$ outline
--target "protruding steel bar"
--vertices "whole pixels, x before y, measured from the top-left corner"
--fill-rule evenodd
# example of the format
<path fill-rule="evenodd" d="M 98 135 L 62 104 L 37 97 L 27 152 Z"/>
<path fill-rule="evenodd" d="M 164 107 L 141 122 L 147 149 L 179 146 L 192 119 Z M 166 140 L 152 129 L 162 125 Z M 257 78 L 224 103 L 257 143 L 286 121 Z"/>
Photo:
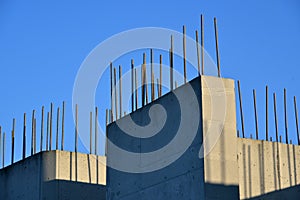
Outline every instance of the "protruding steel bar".
<path fill-rule="evenodd" d="M 161 97 L 162 93 L 162 58 L 163 60 L 162 55 L 160 55 L 160 72 L 159 77 L 160 75 L 159 82 L 160 80 L 159 85 L 159 95 L 157 96 Z"/>
<path fill-rule="evenodd" d="M 270 141 L 272 142 L 272 137 L 270 137 Z"/>
<path fill-rule="evenodd" d="M 41 121 L 41 129 L 40 144 L 40 152 L 42 152 L 43 148 L 43 144 L 44 130 L 44 106 L 42 106 Z"/>
<path fill-rule="evenodd" d="M 59 146 L 58 148 L 59 140 L 59 122 L 60 110 L 58 106 L 57 111 L 57 116 L 56 131 L 56 150 L 58 150 Z"/>
<path fill-rule="evenodd" d="M 153 53 L 153 49 L 150 49 L 150 56 L 151 72 L 150 70 L 151 76 L 151 101 L 154 101 L 155 97 L 155 93 L 153 92 L 155 92 L 154 85 L 154 81 L 155 83 L 154 78 L 154 73 L 153 68 L 154 62 Z"/>
<path fill-rule="evenodd" d="M 286 89 L 284 87 L 284 109 L 285 123 L 285 133 L 286 139 L 286 143 L 287 145 L 289 140 L 288 135 L 288 125 L 287 110 L 287 104 L 286 95 L 287 97 L 286 93 Z"/>
<path fill-rule="evenodd" d="M 31 140 L 31 157 L 34 153 L 34 124 L 35 114 L 35 110 L 33 110 L 32 113 L 32 132 L 31 137 L 32 135 Z"/>
<path fill-rule="evenodd" d="M 90 112 L 90 154 L 92 154 L 92 143 L 93 145 L 92 140 L 92 121 L 93 119 L 92 112 Z"/>
<path fill-rule="evenodd" d="M 280 134 L 280 144 L 282 141 L 282 136 Z"/>
<path fill-rule="evenodd" d="M 75 152 L 77 152 L 78 148 L 77 150 L 78 146 L 78 104 L 76 104 L 75 109 Z"/>
<path fill-rule="evenodd" d="M 98 149 L 97 151 L 98 147 L 97 149 L 98 143 L 98 138 L 97 140 L 98 136 L 98 107 L 96 107 L 95 110 L 95 155 L 98 155 Z"/>
<path fill-rule="evenodd" d="M 152 93 L 151 94 L 151 99 L 153 94 L 153 100 L 151 101 L 154 101 L 155 97 L 155 90 L 154 83 L 155 82 L 151 83 L 153 86 Z M 153 72 L 151 75 L 151 80 L 152 78 L 154 82 L 154 74 Z M 152 86 L 151 85 L 151 87 L 152 87 Z"/>
<path fill-rule="evenodd" d="M 244 128 L 244 119 L 243 115 L 242 102 L 242 96 L 240 88 L 240 81 L 238 80 L 237 84 L 238 82 L 238 90 L 239 98 L 240 102 L 239 100 L 240 108 L 240 115 L 241 119 L 242 131 L 243 139 L 245 135 Z"/>
<path fill-rule="evenodd" d="M 291 145 L 293 143 L 291 138 L 290 143 Z"/>
<path fill-rule="evenodd" d="M 160 82 L 159 84 L 159 79 L 157 77 L 157 87 L 158 99 L 160 96 L 160 84 L 159 86 Z"/>
<path fill-rule="evenodd" d="M 297 107 L 296 96 L 294 96 L 294 105 L 295 117 L 296 127 L 297 137 L 298 145 L 300 145 L 300 136 L 299 131 L 298 116 L 298 112 Z"/>
<path fill-rule="evenodd" d="M 173 35 L 171 35 L 171 42 L 170 57 L 170 88 L 172 92 L 173 89 L 173 66 L 174 68 L 173 63 Z"/>
<path fill-rule="evenodd" d="M 266 140 L 267 142 L 269 137 L 268 134 L 268 86 L 266 86 Z"/>
<path fill-rule="evenodd" d="M 11 164 L 15 163 L 14 162 L 14 149 L 15 135 L 15 118 L 13 119 L 12 134 L 12 151 L 11 160 Z"/>
<path fill-rule="evenodd" d="M 134 75 L 135 79 L 135 108 L 137 111 L 138 107 L 138 82 L 137 75 L 137 71 L 138 70 L 134 69 L 135 77 Z"/>
<path fill-rule="evenodd" d="M 277 112 L 276 93 L 273 93 L 273 97 L 274 109 L 274 116 L 275 128 L 276 138 L 276 142 L 280 141 L 279 140 L 278 135 L 278 125 Z"/>
<path fill-rule="evenodd" d="M 61 126 L 62 130 L 61 147 L 62 152 L 64 149 L 64 129 L 65 125 L 64 127 L 65 115 L 65 101 L 63 101 L 62 116 L 62 128 Z"/>
<path fill-rule="evenodd" d="M 46 139 L 46 151 L 50 150 L 49 149 L 48 147 L 49 145 L 49 125 L 50 121 L 49 123 L 50 118 L 50 114 L 51 113 L 47 112 L 47 124 Z"/>
<path fill-rule="evenodd" d="M 52 148 L 52 125 L 53 111 L 53 103 L 51 103 L 50 110 L 49 126 L 49 149 L 51 152 Z"/>
<path fill-rule="evenodd" d="M 26 155 L 26 113 L 24 113 L 23 126 L 23 146 L 22 155 L 22 159 L 25 159 Z M 0 139 L 1 141 L 1 137 Z"/>
<path fill-rule="evenodd" d="M 237 130 L 237 136 L 239 139 L 240 135 L 239 130 Z"/>
<path fill-rule="evenodd" d="M 214 24 L 215 34 L 216 50 L 217 60 L 218 76 L 218 77 L 222 76 L 220 74 L 220 60 L 219 51 L 218 36 L 217 21 L 216 17 L 215 19 L 214 17 Z"/>
<path fill-rule="evenodd" d="M 143 53 L 143 58 L 142 73 L 142 107 L 146 106 L 145 105 L 145 89 L 146 91 L 145 87 L 146 89 L 145 82 L 146 82 L 145 79 L 146 81 L 145 77 L 146 71 L 145 73 L 146 67 L 146 55 L 147 54 Z"/>
<path fill-rule="evenodd" d="M 36 129 L 37 131 L 36 126 L 37 126 L 36 123 L 36 118 L 34 118 L 34 144 L 33 142 L 34 146 L 33 153 L 36 154 L 36 146 L 37 142 L 36 137 L 37 139 L 36 134 Z"/>
<path fill-rule="evenodd" d="M 131 59 L 131 98 L 132 112 L 134 111 L 134 61 L 135 60 Z"/>
<path fill-rule="evenodd" d="M 175 89 L 179 88 L 178 87 L 177 81 L 175 81 Z"/>
<path fill-rule="evenodd" d="M 111 61 L 110 64 L 110 86 L 111 100 L 111 113 L 112 111 L 111 116 L 111 121 L 113 121 L 113 113 L 114 115 L 113 111 L 114 112 L 113 108 L 114 104 L 113 99 L 113 65 Z"/>
<path fill-rule="evenodd" d="M 119 65 L 119 105 L 120 111 L 119 118 L 122 118 L 122 67 L 123 66 Z"/>
<path fill-rule="evenodd" d="M 256 98 L 256 92 L 254 88 L 253 93 L 253 98 L 254 106 L 255 120 L 256 135 L 256 139 L 258 139 L 258 118 L 257 113 Z"/>
<path fill-rule="evenodd" d="M 117 93 L 116 78 L 116 68 L 114 68 L 114 87 L 113 91 L 114 89 L 115 104 L 115 120 L 119 119 L 118 118 L 118 108 L 117 110 L 118 105 L 116 104 L 118 104 L 117 97 Z"/>
<path fill-rule="evenodd" d="M 199 43 L 198 32 L 196 29 L 195 33 L 196 37 L 196 44 L 197 56 L 198 70 L 198 77 L 200 74 L 200 58 Z"/>
<path fill-rule="evenodd" d="M 204 18 L 202 14 L 201 17 L 201 74 L 204 75 Z"/>
<path fill-rule="evenodd" d="M 148 91 L 147 76 L 147 69 L 146 58 L 145 56 L 144 64 L 145 62 L 144 66 L 145 66 L 144 72 L 145 76 L 144 74 L 145 84 L 145 92 L 146 104 L 148 104 Z"/>
<path fill-rule="evenodd" d="M 2 149 L 3 147 L 2 154 L 3 154 L 2 157 L 2 168 L 4 168 L 5 164 L 5 145 L 6 147 L 5 143 L 6 139 L 6 135 L 4 131 L 3 133 L 3 142 Z"/>
<path fill-rule="evenodd" d="M 184 71 L 184 82 L 185 84 L 187 79 L 186 70 L 186 28 L 187 27 L 183 26 L 183 55 Z"/>

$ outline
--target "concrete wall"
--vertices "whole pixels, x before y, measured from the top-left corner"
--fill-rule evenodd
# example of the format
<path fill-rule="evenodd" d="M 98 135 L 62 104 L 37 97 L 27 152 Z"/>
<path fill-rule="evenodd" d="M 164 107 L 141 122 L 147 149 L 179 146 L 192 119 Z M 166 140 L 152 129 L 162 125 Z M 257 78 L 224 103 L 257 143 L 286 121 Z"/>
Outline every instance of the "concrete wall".
<path fill-rule="evenodd" d="M 131 114 L 119 120 L 121 122 L 127 120 L 126 117 L 132 117 L 136 124 L 144 126 L 150 123 L 148 112 L 151 106 L 158 104 L 163 106 L 167 114 L 167 120 L 162 130 L 154 136 L 149 138 L 135 137 L 130 136 L 121 130 L 115 122 L 108 126 L 107 131 L 109 140 L 121 148 L 128 151 L 141 154 L 141 160 L 134 162 L 126 160 L 119 155 L 116 155 L 111 144 L 107 144 L 107 161 L 109 166 L 114 163 L 114 158 L 119 158 L 125 166 L 129 164 L 139 170 L 147 169 L 149 166 L 162 164 L 178 154 L 183 154 L 181 157 L 167 167 L 151 172 L 139 173 L 119 171 L 110 167 L 107 168 L 107 180 L 108 190 L 107 199 L 112 200 L 137 200 L 141 199 L 145 200 L 162 199 L 188 199 L 193 200 L 200 199 L 204 199 L 204 165 L 203 160 L 198 157 L 200 147 L 202 143 L 202 133 L 201 106 L 201 96 L 200 79 L 196 78 L 190 84 L 196 96 L 195 102 L 188 92 L 190 86 L 185 85 L 178 88 L 173 92 L 185 98 L 184 102 L 187 106 L 185 111 L 190 112 L 197 112 L 198 120 L 196 123 L 198 128 L 190 146 L 188 146 L 186 150 L 182 149 L 182 144 L 178 140 L 178 145 L 170 149 L 168 153 L 158 160 L 145 164 L 148 160 L 143 160 L 142 153 L 152 152 L 165 147 L 175 136 L 179 128 L 179 123 L 185 123 L 181 121 L 181 113 L 178 99 L 173 93 L 169 93 Z M 192 114 L 188 112 L 185 120 L 189 121 L 191 127 L 195 119 L 191 118 Z M 184 133 L 187 138 L 194 134 L 191 130 L 187 128 Z M 159 116 L 164 114 L 159 111 L 155 115 Z M 159 122 L 155 122 L 153 127 L 158 126 Z M 140 136 L 143 136 L 143 132 L 140 132 Z"/>
<path fill-rule="evenodd" d="M 78 153 L 74 153 L 62 151 L 50 151 L 40 153 L 0 170 L 0 199 L 10 200 L 23 199 L 39 200 L 58 199 L 105 199 L 106 168 L 105 165 L 106 161 L 104 157 L 99 157 L 98 162 L 96 162 L 95 156 Z"/>
<path fill-rule="evenodd" d="M 111 200 L 120 199 L 204 199 L 218 199 L 222 198 L 233 199 L 239 199 L 238 179 L 236 126 L 234 82 L 233 80 L 202 76 L 194 79 L 190 83 L 197 97 L 194 103 L 187 91 L 189 85 L 184 85 L 173 91 L 183 94 L 185 103 L 190 106 L 186 109 L 191 113 L 184 116 L 192 125 L 194 119 L 192 113 L 198 109 L 194 106 L 199 105 L 198 115 L 199 118 L 197 134 L 193 142 L 178 160 L 167 167 L 154 172 L 138 174 L 122 172 L 111 168 L 107 168 L 107 174 L 108 192 L 107 199 Z M 161 104 L 166 110 L 168 119 L 163 129 L 154 137 L 147 139 L 130 137 L 120 129 L 116 123 L 112 123 L 108 128 L 108 137 L 113 143 L 122 148 L 131 152 L 143 153 L 145 149 L 148 150 L 153 146 L 161 148 L 169 142 L 177 131 L 180 117 L 183 117 L 182 111 L 179 110 L 180 106 L 174 94 L 169 93 L 155 101 L 118 121 L 126 121 L 126 117 L 131 117 L 139 125 L 144 126 L 149 123 L 148 114 L 149 108 L 155 104 Z M 207 145 L 204 151 L 208 154 L 204 159 L 199 157 L 199 152 L 202 145 L 203 135 Z M 112 158 L 119 157 L 112 152 L 112 147 L 108 144 L 108 164 L 113 163 Z M 185 131 L 188 138 L 192 131 L 191 129 L 188 125 Z M 210 134 L 210 132 L 215 132 L 221 127 L 221 135 L 215 134 Z M 136 161 L 135 167 L 142 167 L 143 163 Z M 158 162 L 167 162 L 167 158 L 162 158 Z M 178 153 L 178 149 L 173 149 L 173 154 Z M 129 161 L 125 159 L 123 165 L 127 165 Z M 163 113 L 155 113 L 159 116 Z M 173 157 L 172 153 L 167 157 Z M 224 110 L 224 115 L 220 114 Z M 182 145 L 178 143 L 178 148 Z"/>
<path fill-rule="evenodd" d="M 300 195 L 300 146 L 290 145 L 274 142 L 251 140 L 253 139 L 246 139 L 238 138 L 238 148 L 239 152 L 238 154 L 239 174 L 240 196 L 241 199 L 245 199 L 253 197 L 258 197 L 262 199 L 299 199 Z"/>
<path fill-rule="evenodd" d="M 237 149 L 236 126 L 236 116 L 235 93 L 234 81 L 230 79 L 222 79 L 215 77 L 202 76 L 202 90 L 203 112 L 203 117 L 205 149 L 204 150 L 206 155 L 204 160 L 205 170 L 204 168 L 205 176 L 205 193 L 206 199 L 238 199 L 239 195 L 239 183 L 237 159 Z"/>

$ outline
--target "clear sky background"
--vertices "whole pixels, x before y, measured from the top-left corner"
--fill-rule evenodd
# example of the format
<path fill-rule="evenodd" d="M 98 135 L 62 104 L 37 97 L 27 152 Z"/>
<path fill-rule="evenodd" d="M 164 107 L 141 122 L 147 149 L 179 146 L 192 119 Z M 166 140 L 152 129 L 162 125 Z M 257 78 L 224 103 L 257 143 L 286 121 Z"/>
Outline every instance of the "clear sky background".
<path fill-rule="evenodd" d="M 37 109 L 38 121 L 42 104 L 49 110 L 50 102 L 54 103 L 55 109 L 65 100 L 67 104 L 66 123 L 66 150 L 74 150 L 74 130 L 71 112 L 71 108 L 73 85 L 78 69 L 89 52 L 101 42 L 113 35 L 132 28 L 149 27 L 161 27 L 181 31 L 182 25 L 186 25 L 188 35 L 194 38 L 194 31 L 200 27 L 200 14 L 204 14 L 205 20 L 205 48 L 215 60 L 215 50 L 213 26 L 213 17 L 218 17 L 219 39 L 221 62 L 221 72 L 223 77 L 241 80 L 242 85 L 246 136 L 255 133 L 253 112 L 252 89 L 256 88 L 259 119 L 260 139 L 264 138 L 265 122 L 265 84 L 269 85 L 269 96 L 270 102 L 269 116 L 270 136 L 274 136 L 272 92 L 276 92 L 278 100 L 279 129 L 280 134 L 284 135 L 283 100 L 283 88 L 287 88 L 288 98 L 288 113 L 290 138 L 296 143 L 295 125 L 293 107 L 293 95 L 298 96 L 300 105 L 299 75 L 300 69 L 300 2 L 296 0 L 246 0 L 242 1 L 234 0 L 210 0 L 160 1 L 156 0 L 148 1 L 82 1 L 40 1 L 0 0 L 0 124 L 6 133 L 10 133 L 13 117 L 17 119 L 16 146 L 16 159 L 21 157 L 21 141 L 23 113 L 27 112 L 29 125 L 32 109 Z M 108 106 L 108 98 L 97 94 L 97 99 L 102 99 L 100 107 L 99 120 L 104 126 L 105 110 Z M 7 141 L 7 155 L 10 155 L 10 140 L 8 136 Z M 237 112 L 238 128 L 240 130 L 239 112 Z M 81 144 L 80 151 L 86 151 Z M 11 158 L 6 157 L 6 163 Z"/>

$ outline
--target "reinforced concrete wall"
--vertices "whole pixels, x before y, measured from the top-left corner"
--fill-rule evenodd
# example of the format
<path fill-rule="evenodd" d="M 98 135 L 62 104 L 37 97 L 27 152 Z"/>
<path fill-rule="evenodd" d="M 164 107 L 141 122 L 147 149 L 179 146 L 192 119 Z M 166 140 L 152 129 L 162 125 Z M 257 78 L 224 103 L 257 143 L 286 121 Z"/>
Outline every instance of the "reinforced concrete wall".
<path fill-rule="evenodd" d="M 127 172 L 109 167 L 107 168 L 107 183 L 108 187 L 107 200 L 114 200 L 163 199 L 188 199 L 192 200 L 205 199 L 239 199 L 238 179 L 236 127 L 234 81 L 229 79 L 223 79 L 212 77 L 201 76 L 194 79 L 188 84 L 182 86 L 127 116 L 109 125 L 107 129 L 108 139 L 113 143 L 108 143 L 107 148 L 107 162 L 110 167 L 118 163 L 124 166 L 131 166 L 139 171 L 147 170 L 152 166 L 167 163 L 169 159 L 179 154 L 182 156 L 171 164 L 155 171 L 142 173 Z M 163 151 L 163 156 L 149 162 L 143 158 L 143 153 L 150 153 L 166 146 L 173 141 L 178 131 L 180 124 L 185 122 L 186 119 L 187 123 L 184 132 L 186 138 L 191 137 L 194 131 L 193 126 L 196 119 L 198 126 L 195 137 L 187 149 L 183 149 L 184 143 L 179 141 L 177 146 L 169 151 Z M 135 124 L 142 126 L 146 126 L 152 123 L 152 127 L 160 127 L 161 117 L 164 113 L 160 110 L 156 110 L 156 112 L 151 114 L 156 121 L 150 121 L 149 114 L 149 110 L 156 104 L 162 105 L 167 113 L 167 120 L 160 132 L 154 136 L 147 138 L 143 138 L 144 130 L 139 128 L 132 128 L 124 131 L 120 126 L 131 126 L 127 119 L 131 117 Z M 138 154 L 141 154 L 141 159 L 133 161 L 126 158 L 114 150 L 114 144 L 124 150 Z M 197 98 L 193 99 L 193 94 L 188 93 L 191 86 Z M 203 136 L 205 136 L 207 146 L 202 148 Z M 140 130 L 134 137 L 129 135 L 130 131 L 134 132 Z M 209 155 L 205 158 L 201 157 L 201 151 Z M 227 107 L 223 115 L 218 115 Z M 222 130 L 219 135 L 216 130 Z M 181 105 L 182 101 L 186 105 Z M 213 132 L 218 134 L 209 134 Z M 182 99 L 178 99 L 181 95 Z M 185 110 L 181 109 L 183 106 Z"/>
<path fill-rule="evenodd" d="M 105 157 L 98 157 L 91 155 L 61 151 L 50 151 L 40 153 L 0 170 L 0 199 L 6 200 L 27 199 L 33 200 L 72 199 L 105 199 L 106 169 L 106 161 Z"/>
<path fill-rule="evenodd" d="M 239 183 L 237 159 L 237 149 L 236 126 L 236 116 L 235 93 L 234 81 L 230 79 L 202 76 L 202 100 L 204 135 L 204 143 L 205 159 L 204 157 L 205 195 L 206 199 L 238 199 L 239 195 Z"/>
<path fill-rule="evenodd" d="M 300 199 L 300 146 L 275 142 L 260 141 L 249 139 L 238 138 L 238 154 L 239 174 L 240 196 L 241 199 L 255 198 L 259 199 Z"/>
<path fill-rule="evenodd" d="M 107 199 L 112 200 L 130 200 L 177 199 L 188 199 L 193 200 L 200 199 L 204 199 L 204 168 L 203 159 L 199 159 L 199 150 L 202 143 L 201 97 L 200 79 L 198 78 L 190 82 L 190 85 L 183 85 L 172 92 L 167 94 L 127 116 L 118 120 L 119 125 L 114 122 L 107 127 L 107 133 L 109 140 L 113 143 L 107 145 L 107 184 L 108 188 Z M 127 119 L 131 117 L 135 124 L 143 127 L 150 123 L 153 129 L 160 128 L 162 118 L 166 113 L 166 121 L 162 129 L 154 136 L 147 138 L 143 138 L 147 131 L 138 132 L 136 137 L 131 136 L 121 129 L 120 126 L 130 126 Z M 114 150 L 113 144 L 129 152 L 135 153 L 142 159 L 134 160 L 127 159 Z M 128 172 L 110 167 L 117 164 L 124 166 L 128 166 L 142 173 Z M 181 155 L 180 158 L 166 167 L 158 168 L 157 170 L 148 172 L 153 166 L 162 166 L 177 155 Z M 154 157 L 153 160 L 147 160 L 143 154 L 152 153 L 157 150 L 162 150 L 161 153 Z M 179 140 L 175 138 L 181 134 L 178 131 L 183 122 L 188 124 L 183 131 L 183 138 Z M 161 105 L 165 110 L 156 108 L 155 112 L 150 112 L 153 117 L 151 122 L 149 115 L 149 109 L 155 105 Z M 183 145 L 185 138 L 195 137 L 187 147 Z M 175 146 L 165 147 L 169 144 L 175 142 Z M 132 133 L 140 128 L 131 128 Z M 196 114 L 198 120 L 191 117 Z M 196 132 L 192 131 L 192 127 L 196 128 Z M 191 88 L 194 94 L 190 93 Z M 185 117 L 181 118 L 182 114 Z M 182 110 L 183 106 L 185 110 Z"/>

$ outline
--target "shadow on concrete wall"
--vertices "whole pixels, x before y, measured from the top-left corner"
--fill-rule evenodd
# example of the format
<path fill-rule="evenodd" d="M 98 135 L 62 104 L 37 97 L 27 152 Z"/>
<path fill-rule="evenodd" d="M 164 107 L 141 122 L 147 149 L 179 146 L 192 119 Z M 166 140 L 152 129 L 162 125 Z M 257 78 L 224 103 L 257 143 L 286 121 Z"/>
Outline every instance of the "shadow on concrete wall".
<path fill-rule="evenodd" d="M 266 194 L 251 198 L 248 199 L 250 200 L 259 200 L 257 199 L 264 200 L 299 200 L 300 198 L 300 185 L 297 185 L 289 188 L 276 191 L 272 192 Z"/>
<path fill-rule="evenodd" d="M 205 195 L 206 199 L 228 199 L 232 200 L 239 199 L 239 187 L 235 185 L 231 185 L 215 184 L 205 183 Z"/>
<path fill-rule="evenodd" d="M 102 185 L 85 183 L 71 181 L 61 180 L 52 180 L 54 181 L 45 182 L 44 185 L 47 189 L 46 191 L 49 191 L 49 193 L 45 193 L 43 194 L 41 199 L 57 199 L 88 200 L 105 200 L 106 198 L 106 187 Z"/>

